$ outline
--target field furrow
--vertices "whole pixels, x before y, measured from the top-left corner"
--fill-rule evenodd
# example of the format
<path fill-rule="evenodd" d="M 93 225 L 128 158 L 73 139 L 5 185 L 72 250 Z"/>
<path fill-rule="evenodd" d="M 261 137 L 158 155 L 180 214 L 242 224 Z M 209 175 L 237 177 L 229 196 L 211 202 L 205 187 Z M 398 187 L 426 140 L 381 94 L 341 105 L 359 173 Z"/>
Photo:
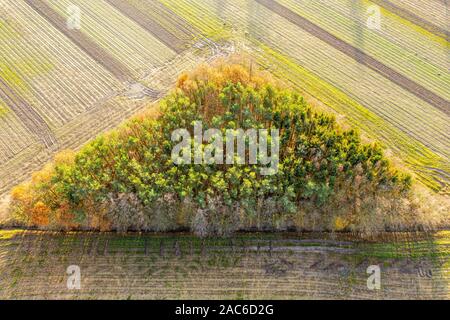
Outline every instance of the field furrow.
<path fill-rule="evenodd" d="M 187 42 L 191 40 L 199 35 L 199 31 L 195 29 L 193 25 L 188 23 L 188 22 L 156 0 L 147 0 L 143 1 L 137 0 L 129 0 L 128 2 L 138 9 L 140 11 L 150 16 L 168 31 L 174 35 L 181 40 Z"/>
<path fill-rule="evenodd" d="M 58 233 L 40 233 L 11 231 L 0 242 L 0 267 L 3 276 L 0 280 L 0 298 L 93 299 L 188 299 L 193 297 L 207 299 L 275 299 L 279 298 L 306 299 L 316 298 L 347 299 L 437 299 L 448 298 L 449 279 L 450 273 L 445 231 L 427 236 L 422 234 L 389 234 L 382 236 L 375 242 L 367 241 L 351 234 L 342 236 L 330 243 L 322 243 L 318 237 L 328 237 L 327 233 L 310 239 L 307 234 L 267 235 L 247 234 L 231 239 L 219 239 L 209 238 L 203 241 L 190 236 L 150 235 L 132 235 L 122 236 L 110 234 L 80 233 L 65 235 Z M 383 265 L 383 286 L 376 292 L 367 289 L 367 266 L 374 265 Z M 70 264 L 79 266 L 82 274 L 81 290 L 67 290 L 67 268 Z M 343 247 L 351 249 L 351 254 L 343 251 L 332 251 Z M 179 245 L 180 254 L 174 252 L 174 243 Z M 424 271 L 433 273 L 431 278 L 423 276 Z M 315 251 L 307 250 L 313 243 Z M 256 245 L 261 245 L 261 250 L 255 250 Z M 272 250 L 266 248 L 270 243 Z"/>
<path fill-rule="evenodd" d="M 364 52 L 390 68 L 395 70 L 411 80 L 420 84 L 429 90 L 447 100 L 450 100 L 450 93 L 447 89 L 450 85 L 450 76 L 447 71 L 448 67 L 448 47 L 446 41 L 423 30 L 419 32 L 410 26 L 404 24 L 405 20 L 400 19 L 392 14 L 385 12 L 380 16 L 380 25 L 378 29 L 369 28 L 368 24 L 370 4 L 363 1 L 339 0 L 331 2 L 324 0 L 298 2 L 290 0 L 279 0 L 278 2 L 322 28 L 334 36 Z"/>
<path fill-rule="evenodd" d="M 66 20 L 62 17 L 42 0 L 25 0 L 28 5 L 29 5 L 43 16 L 51 24 L 68 38 L 78 45 L 79 47 L 93 59 L 112 73 L 115 77 L 121 81 L 126 81 L 132 78 L 131 72 L 122 63 L 111 56 L 102 48 L 78 30 L 71 30 L 67 28 Z"/>
<path fill-rule="evenodd" d="M 128 3 L 120 0 L 106 0 L 109 4 L 113 6 L 123 14 L 140 25 L 143 28 L 152 34 L 156 37 L 163 43 L 174 51 L 178 53 L 182 52 L 184 48 L 183 42 L 181 41 L 166 30 L 158 23 L 144 14 L 140 11 Z"/>
<path fill-rule="evenodd" d="M 2 115 L 0 121 L 0 163 L 4 164 L 8 160 L 12 158 L 22 150 L 28 147 L 30 144 L 35 143 L 38 138 L 29 133 L 29 132 L 24 126 L 14 113 L 9 111 L 6 114 Z"/>
<path fill-rule="evenodd" d="M 57 142 L 55 137 L 48 125 L 40 115 L 18 95 L 12 90 L 4 80 L 0 76 L 0 98 L 7 103 L 9 109 L 13 111 L 16 115 L 29 131 L 39 138 L 43 144 L 47 147 L 51 146 Z"/>
<path fill-rule="evenodd" d="M 154 97 L 149 97 L 144 94 L 142 97 L 128 97 L 125 91 L 121 90 L 122 94 L 113 93 L 100 99 L 87 110 L 64 125 L 55 129 L 55 133 L 58 139 L 58 146 L 59 150 L 68 148 L 76 150 L 99 134 L 118 126 L 121 122 L 147 107 L 154 101 Z M 15 155 L 5 158 L 0 171 L 0 196 L 6 193 L 20 181 L 28 180 L 31 173 L 39 169 L 46 163 L 52 159 L 55 150 L 49 150 L 33 142 L 31 138 L 24 137 L 24 142 L 29 145 L 18 145 Z M 172 87 L 177 75 L 184 70 L 188 70 L 207 57 L 200 56 L 199 50 L 188 50 L 169 64 L 157 69 L 142 80 L 145 85 L 165 92 Z M 12 124 L 11 132 L 19 131 L 19 127 Z M 7 139 L 13 139 L 11 134 Z M 2 155 L 7 153 L 2 150 Z"/>
<path fill-rule="evenodd" d="M 97 101 L 110 94 L 112 90 L 120 89 L 119 81 L 115 79 L 110 73 L 97 64 L 88 56 L 24 2 L 8 1 L 2 2 L 0 9 L 0 36 L 2 43 L 0 50 L 0 76 L 3 80 L 3 95 L 7 90 L 9 103 L 13 104 L 13 108 L 7 107 L 7 112 L 0 117 L 1 138 L 0 149 L 0 159 L 2 159 L 2 171 L 7 169 L 7 163 L 11 160 L 18 162 L 18 170 L 25 170 L 29 167 L 23 162 L 25 153 L 30 152 L 31 157 L 36 150 L 32 145 L 36 142 L 35 134 L 29 130 L 24 129 L 19 118 L 14 116 L 13 109 L 26 104 L 27 118 L 35 116 L 40 118 L 54 134 L 55 129 L 89 109 Z M 44 129 L 32 129 L 40 134 L 46 134 Z M 0 99 L 3 106 L 7 106 L 6 102 Z M 2 186 L 5 180 L 0 179 Z M 29 111 L 28 106 L 34 110 Z"/>
<path fill-rule="evenodd" d="M 60 126 L 75 116 L 90 108 L 93 103 L 113 90 L 121 89 L 119 81 L 110 73 L 80 49 L 24 2 L 10 4 L 9 10 L 15 22 L 11 27 L 18 36 L 12 41 L 5 42 L 4 50 L 2 51 L 9 68 L 15 69 L 15 76 L 28 86 L 27 90 L 22 90 L 21 93 L 27 101 L 37 108 L 53 127 Z"/>
<path fill-rule="evenodd" d="M 263 44 L 258 44 L 263 53 L 256 56 L 261 65 L 270 70 L 276 75 L 284 78 L 291 82 L 305 94 L 307 98 L 311 97 L 319 101 L 319 105 L 325 104 L 331 111 L 335 111 L 338 117 L 345 114 L 345 119 L 353 126 L 360 129 L 370 137 L 376 137 L 382 141 L 412 169 L 422 183 L 436 190 L 443 188 L 450 184 L 450 180 L 445 172 L 450 172 L 450 163 L 444 158 L 438 155 L 417 140 L 413 139 L 398 128 L 381 117 L 367 109 L 355 100 L 343 92 L 302 67 L 294 60 L 274 50 Z"/>
<path fill-rule="evenodd" d="M 412 22 L 434 34 L 449 40 L 448 18 L 448 4 L 446 1 L 438 0 L 430 0 L 424 1 L 412 0 L 398 0 L 394 1 L 384 0 L 369 0 L 372 2 L 390 11 L 403 18 Z"/>
<path fill-rule="evenodd" d="M 248 53 L 261 65 L 299 89 L 308 99 L 362 130 L 369 139 L 379 139 L 414 172 L 420 181 L 436 190 L 449 188 L 450 178 L 450 87 L 448 37 L 447 8 L 442 0 L 417 1 L 413 0 L 336 0 L 331 2 L 324 0 L 126 0 L 27 0 L 23 1 L 3 0 L 0 5 L 0 151 L 0 194 L 29 176 L 29 172 L 42 166 L 56 149 L 43 147 L 58 140 L 58 147 L 77 147 L 143 107 L 151 92 L 166 92 L 181 71 L 194 67 L 198 62 L 225 55 L 228 49 Z M 382 29 L 370 31 L 366 25 L 368 6 L 378 3 L 382 8 Z M 81 10 L 81 30 L 69 30 L 67 26 L 68 8 L 74 5 Z M 145 88 L 133 95 L 132 84 L 127 81 L 140 83 Z M 198 57 L 200 52 L 210 51 L 211 58 Z M 182 63 L 177 58 L 183 55 L 189 50 Z"/>
<path fill-rule="evenodd" d="M 150 69 L 161 65 L 172 59 L 176 56 L 176 52 L 168 47 L 156 37 L 143 28 L 136 22 L 125 16 L 106 1 L 102 0 L 97 1 L 77 0 L 73 1 L 67 0 L 45 0 L 61 16 L 65 18 L 69 17 L 67 13 L 67 8 L 74 5 L 80 9 L 81 15 L 81 28 L 79 31 L 85 35 L 109 54 L 128 68 L 136 80 L 144 76 Z"/>
<path fill-rule="evenodd" d="M 448 188 L 449 183 L 448 178 L 443 172 L 450 172 L 450 143 L 449 137 L 450 127 L 448 115 L 410 93 L 394 83 L 390 82 L 382 75 L 367 67 L 281 17 L 255 1 L 237 0 L 222 2 L 223 6 L 219 10 L 216 1 L 188 1 L 160 0 L 164 4 L 191 23 L 205 35 L 214 38 L 228 35 L 227 25 L 239 32 L 257 48 L 252 53 L 260 63 L 282 79 L 288 79 L 306 95 L 336 111 L 340 117 L 344 116 L 353 126 L 360 128 L 372 138 L 380 139 L 416 173 L 420 181 L 436 190 Z M 436 52 L 441 52 L 441 45 L 430 42 Z M 408 40 L 406 45 L 411 46 L 412 42 Z M 438 61 L 443 55 L 436 55 Z M 392 38 L 394 34 L 389 33 Z"/>
<path fill-rule="evenodd" d="M 259 3 L 265 6 L 274 12 L 320 39 L 348 56 L 353 58 L 363 65 L 377 72 L 396 84 L 420 98 L 450 116 L 450 102 L 443 98 L 437 95 L 421 85 L 411 80 L 360 50 L 337 38 L 325 30 L 306 19 L 300 16 L 291 10 L 273 0 L 255 0 Z"/>

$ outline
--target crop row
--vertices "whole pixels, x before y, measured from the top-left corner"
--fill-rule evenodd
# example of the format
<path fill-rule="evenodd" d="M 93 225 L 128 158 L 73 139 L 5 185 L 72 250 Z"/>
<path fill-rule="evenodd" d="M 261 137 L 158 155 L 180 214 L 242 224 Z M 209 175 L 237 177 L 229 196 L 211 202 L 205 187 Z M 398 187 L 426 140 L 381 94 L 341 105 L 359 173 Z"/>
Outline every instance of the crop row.
<path fill-rule="evenodd" d="M 36 170 L 51 157 L 53 150 L 45 150 L 45 146 L 39 146 L 39 129 L 33 134 L 33 128 L 18 116 L 17 108 L 19 99 L 28 110 L 35 110 L 43 125 L 48 125 L 57 140 L 57 148 L 71 147 L 76 148 L 100 132 L 114 125 L 143 107 L 144 103 L 140 101 L 110 99 L 125 89 L 116 70 L 132 73 L 130 80 L 145 76 L 152 70 L 160 68 L 175 56 L 175 52 L 153 36 L 151 30 L 145 30 L 138 24 L 123 16 L 120 11 L 104 1 L 82 1 L 74 2 L 35 0 L 17 1 L 7 0 L 1 4 L 0 37 L 2 44 L 0 51 L 0 66 L 4 89 L 0 93 L 0 159 L 2 163 L 0 193 L 4 192 L 18 182 L 26 178 L 31 170 Z M 68 5 L 77 4 L 81 9 L 81 30 L 67 30 Z M 180 37 L 180 41 L 187 41 L 188 30 L 179 30 L 185 34 Z M 176 22 L 176 17 L 171 17 L 172 21 Z"/>
<path fill-rule="evenodd" d="M 120 124 L 125 119 L 131 116 L 144 107 L 149 101 L 145 99 L 137 101 L 130 101 L 124 98 L 118 97 L 104 102 L 100 101 L 97 105 L 86 113 L 75 118 L 62 127 L 55 129 L 55 134 L 58 139 L 58 148 L 63 149 L 71 148 L 76 149 L 100 133 L 110 129 Z M 0 195 L 7 192 L 19 182 L 29 179 L 30 173 L 39 169 L 46 163 L 52 159 L 52 153 L 55 149 L 49 150 L 42 145 L 29 138 L 24 141 L 30 144 L 19 149 L 17 153 L 3 162 L 0 174 Z M 11 128 L 12 134 L 18 130 Z"/>
<path fill-rule="evenodd" d="M 172 34 L 181 41 L 185 42 L 189 42 L 194 38 L 198 36 L 198 31 L 184 19 L 182 19 L 172 11 L 156 0 L 148 0 L 144 1 L 136 0 L 127 0 L 126 2 L 133 6 L 141 12 L 148 16 L 159 24 L 166 30 Z"/>
<path fill-rule="evenodd" d="M 8 84 L 40 113 L 53 128 L 64 124 L 75 116 L 88 109 L 96 102 L 98 98 L 110 94 L 111 90 L 119 87 L 110 74 L 95 63 L 49 24 L 32 9 L 22 2 L 15 2 L 10 8 L 15 23 L 11 25 L 12 31 L 21 35 L 5 42 L 0 50 L 6 64 L 12 71 L 14 77 L 21 80 L 16 82 L 9 81 Z"/>
<path fill-rule="evenodd" d="M 153 19 L 144 13 L 134 6 L 129 3 L 123 1 L 117 0 L 106 0 L 108 4 L 109 4 L 115 8 L 128 18 L 132 20 L 157 38 L 168 47 L 174 51 L 179 54 L 184 50 L 183 46 L 183 42 L 178 38 L 169 32 Z"/>
<path fill-rule="evenodd" d="M 0 116 L 0 163 L 4 164 L 8 160 L 32 143 L 36 140 L 30 134 L 24 127 L 20 121 L 14 114 L 8 110 L 4 114 Z"/>
<path fill-rule="evenodd" d="M 371 2 L 377 4 L 401 17 L 410 21 L 441 37 L 448 39 L 448 35 L 449 19 L 448 20 L 449 5 L 447 1 L 443 0 L 429 0 L 425 1 L 409 0 L 398 0 L 394 1 L 388 0 L 371 0 Z"/>
<path fill-rule="evenodd" d="M 63 17 L 68 17 L 67 10 L 71 5 L 79 6 L 81 14 L 81 32 L 87 35 L 92 39 L 112 56 L 133 71 L 134 75 L 138 78 L 145 74 L 148 70 L 165 62 L 174 57 L 175 53 L 163 43 L 136 23 L 123 15 L 104 0 L 95 1 L 79 0 L 74 1 L 70 0 L 46 0 L 47 3 L 58 12 Z"/>
<path fill-rule="evenodd" d="M 259 47 L 263 50 L 257 57 L 258 61 L 264 66 L 272 70 L 274 74 L 287 80 L 292 83 L 314 101 L 318 99 L 319 106 L 326 105 L 338 113 L 338 117 L 345 114 L 345 119 L 355 127 L 359 128 L 371 138 L 375 137 L 381 140 L 415 172 L 423 183 L 434 189 L 438 189 L 444 186 L 450 179 L 448 175 L 450 168 L 448 161 L 434 153 L 424 145 L 410 137 L 398 128 L 369 110 L 340 90 L 297 64 L 295 60 L 274 50 L 260 42 Z M 439 171 L 434 170 L 439 167 Z"/>
<path fill-rule="evenodd" d="M 2 171 L 6 168 L 9 160 L 14 159 L 19 163 L 23 160 L 24 153 L 33 143 L 43 143 L 49 147 L 57 141 L 52 131 L 90 108 L 100 98 L 108 94 L 114 89 L 119 87 L 117 81 L 106 71 L 97 65 L 47 23 L 31 8 L 23 2 L 4 1 L 1 8 L 2 16 L 0 23 L 0 31 L 2 39 L 2 45 L 0 49 L 0 60 L 2 89 L 0 95 L 7 110 L 0 118 L 1 135 L 0 140 L 0 157 L 2 161 Z M 2 188 L 4 182 L 2 178 Z"/>
<path fill-rule="evenodd" d="M 360 1 L 356 1 L 341 0 L 332 2 L 321 0 L 313 2 L 309 1 L 300 3 L 290 0 L 278 1 L 300 15 L 305 17 L 347 43 L 357 47 L 386 65 L 397 70 L 412 80 L 416 81 L 446 99 L 450 99 L 450 93 L 447 89 L 450 85 L 450 76 L 446 71 L 448 67 L 447 44 L 443 39 L 414 32 L 414 30 L 388 15 L 381 15 L 381 21 L 380 30 L 374 30 L 367 27 L 367 21 L 370 15 L 366 12 L 369 6 Z"/>
<path fill-rule="evenodd" d="M 272 56 L 271 61 L 277 63 L 270 69 L 283 78 L 287 76 L 305 91 L 347 117 L 355 125 L 364 129 L 371 127 L 369 134 L 373 137 L 380 138 L 387 143 L 389 147 L 395 150 L 401 149 L 403 157 L 426 184 L 437 187 L 435 179 L 445 183 L 445 175 L 429 169 L 436 168 L 448 173 L 449 164 L 447 159 L 450 151 L 448 140 L 449 125 L 447 116 L 403 89 L 389 82 L 377 73 L 362 66 L 358 62 L 343 54 L 253 1 L 228 1 L 221 9 L 221 19 L 213 1 L 178 1 L 162 0 L 165 4 L 178 13 L 189 12 L 189 21 L 206 34 L 220 29 L 224 22 L 246 31 L 251 41 Z M 322 93 L 323 85 L 330 89 Z M 292 63 L 287 68 L 288 60 Z"/>
<path fill-rule="evenodd" d="M 75 119 L 122 87 L 106 68 L 92 58 L 92 50 L 103 49 L 106 61 L 118 61 L 131 71 L 134 77 L 140 77 L 168 62 L 175 54 L 163 40 L 183 43 L 202 36 L 219 39 L 238 31 L 257 48 L 259 63 L 266 64 L 281 77 L 287 78 L 306 93 L 346 116 L 352 124 L 362 128 L 372 137 L 380 138 L 401 155 L 426 184 L 436 187 L 436 180 L 444 184 L 448 181 L 450 146 L 448 116 L 330 45 L 325 43 L 253 0 L 207 1 L 190 0 L 182 1 L 167 0 L 129 1 L 125 4 L 112 0 L 91 1 L 83 0 L 27 0 L 30 4 L 41 3 L 49 5 L 63 18 L 67 18 L 69 4 L 81 7 L 81 34 L 89 39 L 77 46 L 66 37 L 68 30 L 58 30 L 26 3 L 7 0 L 1 10 L 6 10 L 11 19 L 7 19 L 8 28 L 1 27 L 6 23 L 0 20 L 0 37 L 5 44 L 0 50 L 2 61 L 11 72 L 5 82 L 10 90 L 34 108 L 50 127 L 55 130 Z M 365 20 L 366 2 L 352 2 L 341 0 L 331 4 L 322 0 L 298 4 L 290 0 L 278 1 L 297 14 L 303 15 L 338 38 L 358 48 L 445 98 L 449 98 L 446 48 L 442 41 L 425 33 L 421 33 L 388 15 L 383 15 L 383 28 L 377 32 L 368 31 L 361 27 Z M 5 128 L 0 143 L 1 159 L 6 159 L 17 153 L 31 136 L 9 137 L 8 129 L 14 126 L 15 117 L 3 115 L 0 119 L 0 126 Z M 134 9 L 126 17 L 120 12 L 132 7 L 140 11 L 139 16 Z M 154 30 L 162 40 L 152 35 L 152 26 L 158 27 Z M 13 145 L 8 146 L 7 139 L 13 140 Z M 146 18 L 158 24 L 149 24 Z M 89 48 L 89 42 L 98 49 Z"/>
<path fill-rule="evenodd" d="M 261 39 L 270 47 L 280 52 L 288 54 L 299 64 L 310 70 L 321 78 L 329 82 L 355 99 L 367 108 L 398 127 L 414 138 L 429 146 L 434 151 L 443 156 L 450 156 L 450 146 L 448 138 L 449 127 L 448 118 L 444 113 L 434 108 L 375 72 L 361 65 L 358 61 L 347 56 L 265 8 L 260 8 L 257 16 L 242 10 L 242 6 L 229 4 L 225 9 L 229 17 L 233 17 L 237 22 L 252 20 L 253 28 L 249 32 L 251 36 Z"/>
<path fill-rule="evenodd" d="M 391 297 L 409 298 L 413 297 L 430 298 L 448 297 L 447 283 L 449 275 L 448 261 L 440 258 L 436 259 L 423 258 L 418 261 L 415 256 L 397 256 L 396 243 L 366 244 L 365 252 L 370 253 L 376 246 L 382 255 L 370 257 L 356 255 L 319 253 L 290 250 L 279 250 L 279 243 L 273 242 L 273 252 L 243 250 L 239 245 L 268 242 L 268 239 L 235 239 L 233 247 L 232 240 L 206 240 L 203 246 L 207 250 L 201 250 L 202 244 L 200 239 L 136 236 L 124 238 L 110 235 L 78 234 L 67 236 L 42 234 L 38 236 L 22 234 L 14 238 L 0 241 L 0 270 L 3 276 L 0 280 L 0 297 L 27 297 L 106 298 L 146 297 L 161 298 L 199 297 L 236 298 L 336 297 L 359 298 L 364 297 L 372 299 Z M 366 287 L 366 267 L 371 264 L 383 264 L 383 288 L 376 295 Z M 81 267 L 81 290 L 75 292 L 68 290 L 66 268 L 74 264 Z M 431 269 L 433 279 L 418 276 L 418 267 L 426 271 Z M 440 248 L 444 245 L 431 241 L 426 248 Z M 415 245 L 413 238 L 403 245 Z M 179 244 L 181 254 L 177 254 L 176 243 Z"/>
<path fill-rule="evenodd" d="M 58 142 L 58 149 L 76 149 L 100 133 L 113 128 L 154 101 L 154 97 L 143 96 L 138 99 L 130 99 L 126 93 L 103 98 L 96 103 L 87 111 L 74 118 L 63 126 L 54 129 Z M 0 172 L 0 194 L 7 192 L 20 181 L 28 179 L 31 172 L 39 169 L 52 158 L 52 150 L 45 149 L 43 145 L 28 138 L 23 141 L 28 144 L 27 147 L 19 148 L 13 157 L 7 157 L 7 161 L 3 162 Z M 204 57 L 198 56 L 203 50 L 197 49 L 182 54 L 176 59 L 165 65 L 153 70 L 141 83 L 164 92 L 170 88 L 180 71 L 190 69 L 198 63 L 199 59 L 206 59 L 208 55 Z M 14 115 L 11 111 L 7 116 Z"/>

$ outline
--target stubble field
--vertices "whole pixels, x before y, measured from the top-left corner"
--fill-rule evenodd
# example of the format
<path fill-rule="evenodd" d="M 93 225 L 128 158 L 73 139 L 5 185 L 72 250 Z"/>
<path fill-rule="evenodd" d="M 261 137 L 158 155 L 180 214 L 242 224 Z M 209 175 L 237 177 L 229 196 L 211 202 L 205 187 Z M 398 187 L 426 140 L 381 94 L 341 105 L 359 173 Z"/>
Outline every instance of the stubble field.
<path fill-rule="evenodd" d="M 448 232 L 410 234 L 406 233 L 385 234 L 373 239 L 362 238 L 355 234 L 242 234 L 229 239 L 213 238 L 203 240 L 187 235 L 156 234 L 152 235 L 130 234 L 126 235 L 86 233 L 65 234 L 10 230 L 0 233 L 0 267 L 2 271 L 0 281 L 0 299 L 217 299 L 449 299 L 450 274 L 449 253 L 450 245 Z M 371 265 L 380 267 L 380 288 L 372 290 L 366 284 L 373 271 L 366 271 Z M 71 289 L 68 270 L 69 266 L 79 266 L 81 276 L 80 289 Z"/>

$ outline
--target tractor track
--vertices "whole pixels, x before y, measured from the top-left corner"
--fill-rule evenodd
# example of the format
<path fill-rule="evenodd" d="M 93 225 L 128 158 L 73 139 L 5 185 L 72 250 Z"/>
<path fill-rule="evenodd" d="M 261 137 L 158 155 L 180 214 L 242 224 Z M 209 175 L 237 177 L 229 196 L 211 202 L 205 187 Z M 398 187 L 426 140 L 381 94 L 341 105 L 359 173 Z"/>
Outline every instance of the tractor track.
<path fill-rule="evenodd" d="M 37 112 L 21 97 L 12 90 L 4 80 L 0 76 L 0 95 L 7 104 L 8 106 L 31 133 L 37 137 L 48 148 L 56 143 L 56 138 L 48 125 L 38 112 Z"/>

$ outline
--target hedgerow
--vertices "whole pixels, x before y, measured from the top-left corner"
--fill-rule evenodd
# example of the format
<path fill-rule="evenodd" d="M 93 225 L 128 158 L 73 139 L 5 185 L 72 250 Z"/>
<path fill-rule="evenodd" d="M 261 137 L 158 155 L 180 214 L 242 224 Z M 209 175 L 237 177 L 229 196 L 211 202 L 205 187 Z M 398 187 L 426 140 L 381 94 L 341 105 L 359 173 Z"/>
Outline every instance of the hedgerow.
<path fill-rule="evenodd" d="M 395 169 L 383 154 L 382 147 L 377 143 L 366 144 L 362 142 L 357 131 L 341 129 L 333 116 L 320 112 L 309 106 L 299 94 L 271 79 L 269 75 L 237 65 L 220 64 L 213 66 L 203 66 L 192 72 L 181 75 L 174 90 L 161 102 L 157 117 L 147 112 L 133 118 L 116 130 L 100 136 L 77 152 L 65 151 L 55 157 L 54 162 L 35 174 L 29 183 L 19 186 L 13 190 L 11 210 L 18 221 L 26 225 L 52 229 L 148 230 L 163 231 L 187 228 L 201 236 L 214 234 L 227 235 L 241 229 L 282 230 L 290 228 L 313 230 L 382 230 L 399 227 L 395 217 L 411 189 L 411 176 Z M 272 175 L 261 175 L 261 164 L 183 164 L 175 165 L 171 157 L 172 151 L 177 142 L 172 142 L 171 137 L 175 129 L 185 128 L 192 133 L 194 121 L 202 121 L 204 128 L 233 129 L 279 129 L 280 145 L 277 173 Z"/>

